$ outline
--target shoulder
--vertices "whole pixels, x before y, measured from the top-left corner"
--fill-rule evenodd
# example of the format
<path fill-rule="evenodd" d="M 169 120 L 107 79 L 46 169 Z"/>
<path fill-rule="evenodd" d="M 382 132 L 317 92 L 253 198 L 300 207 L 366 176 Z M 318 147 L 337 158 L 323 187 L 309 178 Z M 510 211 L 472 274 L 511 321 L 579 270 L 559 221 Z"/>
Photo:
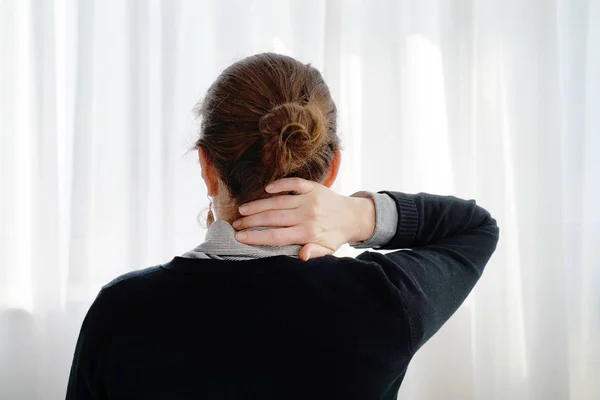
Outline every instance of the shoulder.
<path fill-rule="evenodd" d="M 162 266 L 158 265 L 142 269 L 131 271 L 117 277 L 102 287 L 103 292 L 111 291 L 117 288 L 131 286 L 136 286 L 142 284 L 148 284 L 161 278 L 166 272 Z"/>
<path fill-rule="evenodd" d="M 103 286 L 90 308 L 86 317 L 87 323 L 97 325 L 101 323 L 106 324 L 110 322 L 114 322 L 114 319 L 123 314 L 127 314 L 130 310 L 138 307 L 140 303 L 150 298 L 152 293 L 160 283 L 166 271 L 159 265 L 129 272 L 119 276 Z"/>
<path fill-rule="evenodd" d="M 96 300 L 104 309 L 106 307 L 116 309 L 127 309 L 138 306 L 140 302 L 147 301 L 153 297 L 153 293 L 159 292 L 165 285 L 165 275 L 169 273 L 160 265 L 128 272 L 117 277 L 103 286 Z"/>

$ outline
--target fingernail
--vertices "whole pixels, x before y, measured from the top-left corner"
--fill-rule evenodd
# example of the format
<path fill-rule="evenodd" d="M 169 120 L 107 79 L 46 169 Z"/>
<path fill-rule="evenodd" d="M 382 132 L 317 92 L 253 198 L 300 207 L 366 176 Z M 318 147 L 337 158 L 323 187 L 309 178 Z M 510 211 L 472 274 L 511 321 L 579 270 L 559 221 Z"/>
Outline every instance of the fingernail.
<path fill-rule="evenodd" d="M 241 232 L 236 234 L 236 238 L 238 241 L 242 241 L 246 239 L 247 237 L 247 233 L 243 232 Z"/>
<path fill-rule="evenodd" d="M 310 259 L 311 255 L 311 254 L 309 251 L 306 255 L 306 261 L 308 261 Z"/>
<path fill-rule="evenodd" d="M 248 207 L 245 205 L 243 205 L 239 207 L 239 212 L 242 214 L 247 211 Z"/>
<path fill-rule="evenodd" d="M 239 226 L 241 222 L 240 220 L 235 220 L 232 225 L 235 228 L 239 227 Z"/>
<path fill-rule="evenodd" d="M 274 189 L 274 185 L 272 184 L 268 184 L 270 185 L 267 185 L 265 189 L 266 191 L 270 191 Z"/>

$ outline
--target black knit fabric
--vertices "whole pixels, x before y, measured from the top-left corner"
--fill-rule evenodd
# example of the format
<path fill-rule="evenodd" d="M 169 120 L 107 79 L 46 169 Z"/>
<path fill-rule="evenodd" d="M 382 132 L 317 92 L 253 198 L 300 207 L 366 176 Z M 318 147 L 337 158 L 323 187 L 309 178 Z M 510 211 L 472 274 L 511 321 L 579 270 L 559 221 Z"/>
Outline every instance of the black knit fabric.
<path fill-rule="evenodd" d="M 499 231 L 494 219 L 473 201 L 425 194 L 410 195 L 383 191 L 395 200 L 399 213 L 397 235 L 382 249 L 406 249 L 387 253 L 365 252 L 355 259 L 329 256 L 304 262 L 286 255 L 245 261 L 175 258 L 168 263 L 123 275 L 104 287 L 91 307 L 84 321 L 75 352 L 66 399 L 366 399 L 395 399 L 412 356 L 450 317 L 465 299 L 479 278 L 497 243 Z"/>

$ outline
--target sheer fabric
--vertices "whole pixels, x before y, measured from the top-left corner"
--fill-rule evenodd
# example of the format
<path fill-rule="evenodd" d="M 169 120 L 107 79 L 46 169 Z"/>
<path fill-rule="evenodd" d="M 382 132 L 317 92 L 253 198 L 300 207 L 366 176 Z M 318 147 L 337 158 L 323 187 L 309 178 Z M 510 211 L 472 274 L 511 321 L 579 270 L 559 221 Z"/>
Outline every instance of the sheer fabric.
<path fill-rule="evenodd" d="M 166 1 L 15 1 L 0 1 L 0 398 L 62 399 L 75 342 L 84 314 L 102 285 L 123 272 L 164 262 L 202 242 L 204 231 L 195 218 L 207 205 L 196 154 L 188 151 L 199 129 L 190 110 L 223 68 L 242 57 L 265 50 L 289 54 L 322 70 L 338 105 L 345 158 L 335 189 L 348 194 L 361 189 L 450 194 L 474 199 L 491 211 L 501 227 L 501 242 L 478 287 L 446 326 L 418 354 L 409 369 L 399 397 L 407 399 L 600 399 L 600 184 L 600 24 L 600 0 L 446 0 Z M 339 255 L 357 253 L 344 246 Z"/>

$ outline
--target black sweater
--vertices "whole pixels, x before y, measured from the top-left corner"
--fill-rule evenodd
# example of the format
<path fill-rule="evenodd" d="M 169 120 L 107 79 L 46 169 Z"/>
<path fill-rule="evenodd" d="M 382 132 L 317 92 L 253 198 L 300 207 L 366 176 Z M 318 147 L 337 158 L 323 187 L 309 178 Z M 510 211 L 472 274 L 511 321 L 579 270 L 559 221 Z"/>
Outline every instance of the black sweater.
<path fill-rule="evenodd" d="M 478 280 L 498 241 L 499 228 L 488 212 L 471 201 L 426 194 L 411 195 L 383 191 L 395 200 L 400 215 L 395 237 L 383 249 L 411 249 L 383 254 L 367 251 L 355 259 L 328 256 L 304 262 L 286 255 L 246 261 L 176 258 L 168 263 L 123 275 L 103 288 L 85 318 L 75 352 L 66 399 L 258 399 L 262 400 L 277 399 L 395 399 L 408 365 L 415 352 L 444 324 L 462 303 Z"/>

